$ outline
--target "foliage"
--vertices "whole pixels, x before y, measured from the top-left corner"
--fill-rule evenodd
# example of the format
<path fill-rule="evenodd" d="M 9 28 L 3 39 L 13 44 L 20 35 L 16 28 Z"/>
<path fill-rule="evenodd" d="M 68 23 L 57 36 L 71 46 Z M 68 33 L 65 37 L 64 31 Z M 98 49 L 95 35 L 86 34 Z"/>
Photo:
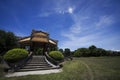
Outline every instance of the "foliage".
<path fill-rule="evenodd" d="M 74 51 L 74 56 L 77 57 L 81 57 L 82 55 L 80 49 L 78 49 Z"/>
<path fill-rule="evenodd" d="M 71 55 L 71 52 L 69 48 L 65 48 L 64 52 L 64 56 L 66 56 L 66 57 Z"/>
<path fill-rule="evenodd" d="M 59 51 L 51 51 L 49 54 L 53 59 L 58 60 L 58 61 L 63 59 L 64 58 L 63 54 Z"/>
<path fill-rule="evenodd" d="M 77 57 L 83 57 L 96 56 L 94 57 L 101 56 L 120 56 L 120 52 L 114 51 L 108 51 L 104 49 L 100 48 L 97 48 L 97 47 L 93 45 L 88 48 L 80 48 L 74 51 L 74 56 Z"/>
<path fill-rule="evenodd" d="M 58 47 L 56 46 L 53 47 L 52 45 L 50 48 L 49 46 L 49 51 L 57 51 L 58 49 Z"/>
<path fill-rule="evenodd" d="M 97 55 L 95 56 L 107 56 L 107 54 L 106 50 L 105 50 L 101 48 L 97 48 L 97 53 L 96 51 Z"/>
<path fill-rule="evenodd" d="M 92 45 L 88 48 L 89 50 L 90 57 L 91 56 L 95 56 L 97 51 L 96 48 L 97 50 L 96 46 Z"/>
<path fill-rule="evenodd" d="M 95 50 L 97 47 L 95 45 L 91 45 L 89 48 L 89 50 Z"/>
<path fill-rule="evenodd" d="M 14 35 L 15 34 L 11 32 L 7 32 L 3 30 L 0 30 L 0 52 L 1 54 L 7 51 L 16 47 L 18 47 L 17 40 L 19 39 Z"/>
<path fill-rule="evenodd" d="M 59 50 L 62 54 L 64 52 L 63 49 L 59 49 Z"/>
<path fill-rule="evenodd" d="M 43 48 L 38 48 L 36 52 L 37 55 L 43 55 Z"/>
<path fill-rule="evenodd" d="M 4 60 L 8 61 L 6 62 L 11 62 L 12 63 L 20 61 L 24 59 L 28 56 L 28 51 L 24 49 L 16 48 L 17 49 L 12 49 L 10 50 L 3 56 Z"/>
<path fill-rule="evenodd" d="M 89 56 L 89 50 L 86 48 L 80 48 L 78 49 L 74 52 L 74 56 L 77 57 L 85 56 Z"/>

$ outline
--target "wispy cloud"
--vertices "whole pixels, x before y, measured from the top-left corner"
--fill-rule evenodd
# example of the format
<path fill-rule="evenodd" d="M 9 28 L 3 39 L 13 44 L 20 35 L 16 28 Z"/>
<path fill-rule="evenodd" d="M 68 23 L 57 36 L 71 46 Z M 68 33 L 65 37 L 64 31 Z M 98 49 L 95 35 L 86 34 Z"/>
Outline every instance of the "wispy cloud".
<path fill-rule="evenodd" d="M 57 2 L 51 12 L 46 12 L 42 14 L 41 12 L 40 17 L 47 17 L 53 14 L 58 14 L 62 15 L 66 14 L 70 14 L 69 16 L 72 18 L 73 22 L 73 24 L 67 28 L 61 32 L 62 37 L 65 37 L 65 40 L 61 40 L 60 43 L 60 47 L 63 48 L 67 48 L 67 47 L 72 49 L 72 50 L 76 49 L 80 47 L 87 47 L 93 44 L 99 46 L 105 45 L 104 46 L 108 45 L 113 42 L 113 39 L 111 38 L 115 38 L 114 40 L 117 38 L 113 36 L 106 35 L 103 33 L 106 33 L 106 28 L 107 30 L 109 25 L 110 27 L 114 22 L 114 16 L 102 13 L 101 9 L 105 3 L 102 3 L 104 2 L 100 0 L 96 2 L 95 0 L 91 0 L 86 2 L 87 1 L 81 1 L 77 2 L 77 4 L 72 5 L 64 0 L 60 0 L 60 2 Z M 109 38 L 109 42 L 108 40 Z M 92 4 L 93 3 L 95 4 Z"/>
<path fill-rule="evenodd" d="M 73 50 L 74 50 L 80 47 L 86 47 L 87 45 L 87 47 L 93 44 L 95 44 L 99 42 L 96 40 L 101 39 L 98 37 L 102 34 L 100 33 L 96 33 L 98 34 L 91 34 L 83 36 L 76 36 L 74 35 L 73 37 L 73 34 L 69 34 L 65 37 L 69 38 L 69 39 L 63 42 L 62 47 L 63 48 L 67 48 L 67 47 L 72 49 Z M 64 35 L 66 35 L 65 33 Z"/>
<path fill-rule="evenodd" d="M 74 12 L 74 8 L 70 6 L 71 7 L 65 7 L 64 9 L 62 8 L 57 8 L 55 9 L 56 13 L 63 14 L 67 13 L 72 14 Z"/>
<path fill-rule="evenodd" d="M 108 26 L 112 24 L 113 24 L 113 19 L 115 19 L 111 16 L 100 16 L 100 18 L 98 17 L 96 22 L 87 23 L 84 21 L 88 21 L 86 20 L 90 21 L 92 20 L 91 17 L 87 16 L 81 16 L 77 14 L 72 14 L 72 18 L 74 22 L 74 23 L 68 30 L 68 31 L 61 32 L 63 33 L 61 35 L 67 38 L 67 40 L 61 42 L 63 43 L 60 47 L 64 48 L 68 48 L 67 47 L 72 49 L 72 50 L 76 49 L 80 47 L 87 47 L 94 44 L 95 45 L 101 46 L 103 44 L 97 44 L 99 43 L 106 42 L 107 44 L 106 38 L 108 39 L 109 37 L 108 36 L 104 36 L 104 30 L 102 30 L 99 32 L 98 33 L 98 28 L 95 27 L 99 27 L 99 29 L 103 27 Z M 110 42 L 112 41 L 107 41 Z M 111 38 L 110 40 L 112 40 Z M 85 25 L 86 24 L 88 25 Z"/>
<path fill-rule="evenodd" d="M 111 35 L 104 35 L 104 32 L 100 31 L 102 32 L 97 32 L 85 35 L 84 36 L 78 35 L 77 36 L 73 34 L 68 34 L 70 33 L 66 34 L 68 33 L 64 34 L 62 34 L 63 36 L 67 38 L 67 40 L 62 41 L 61 46 L 60 44 L 60 48 L 70 48 L 72 50 L 76 50 L 77 48 L 84 47 L 89 47 L 91 45 L 96 45 L 98 47 L 110 49 L 111 46 L 110 45 L 116 46 L 117 44 L 117 41 L 120 40 L 120 38 L 118 38 L 118 36 L 113 35 L 115 36 Z M 120 48 L 118 47 L 117 47 L 118 49 Z M 115 40 L 116 42 L 114 42 Z"/>
<path fill-rule="evenodd" d="M 68 7 L 64 9 L 62 8 L 52 8 L 54 9 L 48 12 L 43 12 L 36 16 L 39 17 L 47 17 L 53 14 L 61 14 L 62 15 L 66 13 L 72 14 L 74 12 L 74 8 L 72 7 Z"/>
<path fill-rule="evenodd" d="M 67 13 L 70 14 L 74 13 L 75 7 L 76 6 L 70 5 L 72 4 L 68 1 L 64 0 L 59 0 L 61 1 L 53 1 L 53 4 L 52 4 L 50 9 L 48 10 L 49 9 L 45 10 L 42 10 L 46 12 L 40 12 L 40 15 L 39 13 L 37 17 L 47 17 L 53 14 L 59 14 L 63 15 Z M 47 5 L 48 5 L 48 4 L 47 3 Z M 52 7 L 53 6 L 55 7 Z"/>
<path fill-rule="evenodd" d="M 70 28 L 70 32 L 76 34 L 80 33 L 81 32 L 81 28 L 80 24 L 75 24 L 71 27 Z"/>
<path fill-rule="evenodd" d="M 96 27 L 100 27 L 107 26 L 111 25 L 114 21 L 112 16 L 100 16 L 99 20 L 97 20 L 99 21 L 95 23 Z"/>
<path fill-rule="evenodd" d="M 42 12 L 44 13 L 40 13 L 37 17 L 47 17 L 51 15 L 52 14 L 54 13 L 51 12 Z"/>

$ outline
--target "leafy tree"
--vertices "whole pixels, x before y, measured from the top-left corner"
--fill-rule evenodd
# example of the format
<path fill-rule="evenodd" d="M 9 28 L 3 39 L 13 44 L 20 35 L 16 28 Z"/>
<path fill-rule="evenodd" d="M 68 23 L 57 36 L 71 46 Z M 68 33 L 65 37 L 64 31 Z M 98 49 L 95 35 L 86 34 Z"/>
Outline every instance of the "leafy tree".
<path fill-rule="evenodd" d="M 65 48 L 64 53 L 65 56 L 68 57 L 66 56 L 71 56 L 71 52 L 69 48 Z"/>
<path fill-rule="evenodd" d="M 82 56 L 86 57 L 90 56 L 90 52 L 89 49 L 85 48 L 81 48 Z"/>
<path fill-rule="evenodd" d="M 103 56 L 107 55 L 107 53 L 104 49 L 100 48 L 97 48 L 97 56 Z"/>
<path fill-rule="evenodd" d="M 59 50 L 62 54 L 64 52 L 63 49 L 59 49 Z"/>
<path fill-rule="evenodd" d="M 85 48 L 81 48 L 77 49 L 74 53 L 74 56 L 78 57 L 82 56 L 86 57 L 91 55 L 89 55 L 89 52 L 90 54 L 89 49 Z"/>
<path fill-rule="evenodd" d="M 89 50 L 95 50 L 97 47 L 95 45 L 91 45 L 89 48 Z"/>
<path fill-rule="evenodd" d="M 5 41 L 6 37 L 6 32 L 2 30 L 0 30 L 0 54 L 3 53 L 6 47 L 6 39 Z"/>
<path fill-rule="evenodd" d="M 7 32 L 6 37 L 7 35 L 6 40 L 6 42 L 7 50 L 17 47 L 17 37 L 13 34 L 15 33 L 9 32 Z"/>
<path fill-rule="evenodd" d="M 88 48 L 80 48 L 74 51 L 74 56 L 79 57 L 84 56 L 82 57 L 91 56 L 96 56 L 94 57 L 101 56 L 120 56 L 120 52 L 113 51 L 109 50 L 108 52 L 107 50 L 100 48 L 95 47 L 97 46 L 92 45 Z"/>
<path fill-rule="evenodd" d="M 81 57 L 82 55 L 81 48 L 78 49 L 74 51 L 74 56 L 77 57 Z"/>
<path fill-rule="evenodd" d="M 0 30 L 0 54 L 3 54 L 7 51 L 16 47 L 18 47 L 17 40 L 18 42 L 18 38 L 14 35 L 15 34 L 11 32 L 7 32 L 3 30 Z"/>
<path fill-rule="evenodd" d="M 93 45 L 92 44 L 89 48 L 90 54 L 90 56 L 96 56 L 97 51 L 97 47 Z"/>
<path fill-rule="evenodd" d="M 107 54 L 105 50 L 101 48 L 97 48 L 97 47 L 93 45 L 89 47 L 90 52 L 90 56 L 105 56 Z"/>

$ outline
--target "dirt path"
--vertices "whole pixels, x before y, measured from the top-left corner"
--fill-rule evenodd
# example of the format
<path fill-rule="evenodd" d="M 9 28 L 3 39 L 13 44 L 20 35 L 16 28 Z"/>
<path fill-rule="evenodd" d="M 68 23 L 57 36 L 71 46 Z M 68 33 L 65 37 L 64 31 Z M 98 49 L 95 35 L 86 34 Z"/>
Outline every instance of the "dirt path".
<path fill-rule="evenodd" d="M 85 65 L 88 70 L 88 72 L 91 78 L 90 79 L 90 80 L 94 80 L 94 76 L 91 69 L 85 62 L 81 61 L 80 62 L 84 65 Z"/>

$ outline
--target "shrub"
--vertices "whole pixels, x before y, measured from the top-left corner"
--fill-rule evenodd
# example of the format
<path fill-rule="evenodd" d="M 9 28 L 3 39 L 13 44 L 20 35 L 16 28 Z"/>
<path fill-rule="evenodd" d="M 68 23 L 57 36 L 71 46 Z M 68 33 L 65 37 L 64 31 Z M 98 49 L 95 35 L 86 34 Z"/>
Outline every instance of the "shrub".
<path fill-rule="evenodd" d="M 59 61 L 63 59 L 64 58 L 63 54 L 59 51 L 51 51 L 49 54 L 52 58 Z"/>
<path fill-rule="evenodd" d="M 24 49 L 17 48 L 15 49 L 10 50 L 4 55 L 3 59 L 4 57 L 4 61 L 5 60 L 8 62 L 15 63 L 13 62 L 18 62 L 24 59 L 28 56 L 28 51 Z"/>

